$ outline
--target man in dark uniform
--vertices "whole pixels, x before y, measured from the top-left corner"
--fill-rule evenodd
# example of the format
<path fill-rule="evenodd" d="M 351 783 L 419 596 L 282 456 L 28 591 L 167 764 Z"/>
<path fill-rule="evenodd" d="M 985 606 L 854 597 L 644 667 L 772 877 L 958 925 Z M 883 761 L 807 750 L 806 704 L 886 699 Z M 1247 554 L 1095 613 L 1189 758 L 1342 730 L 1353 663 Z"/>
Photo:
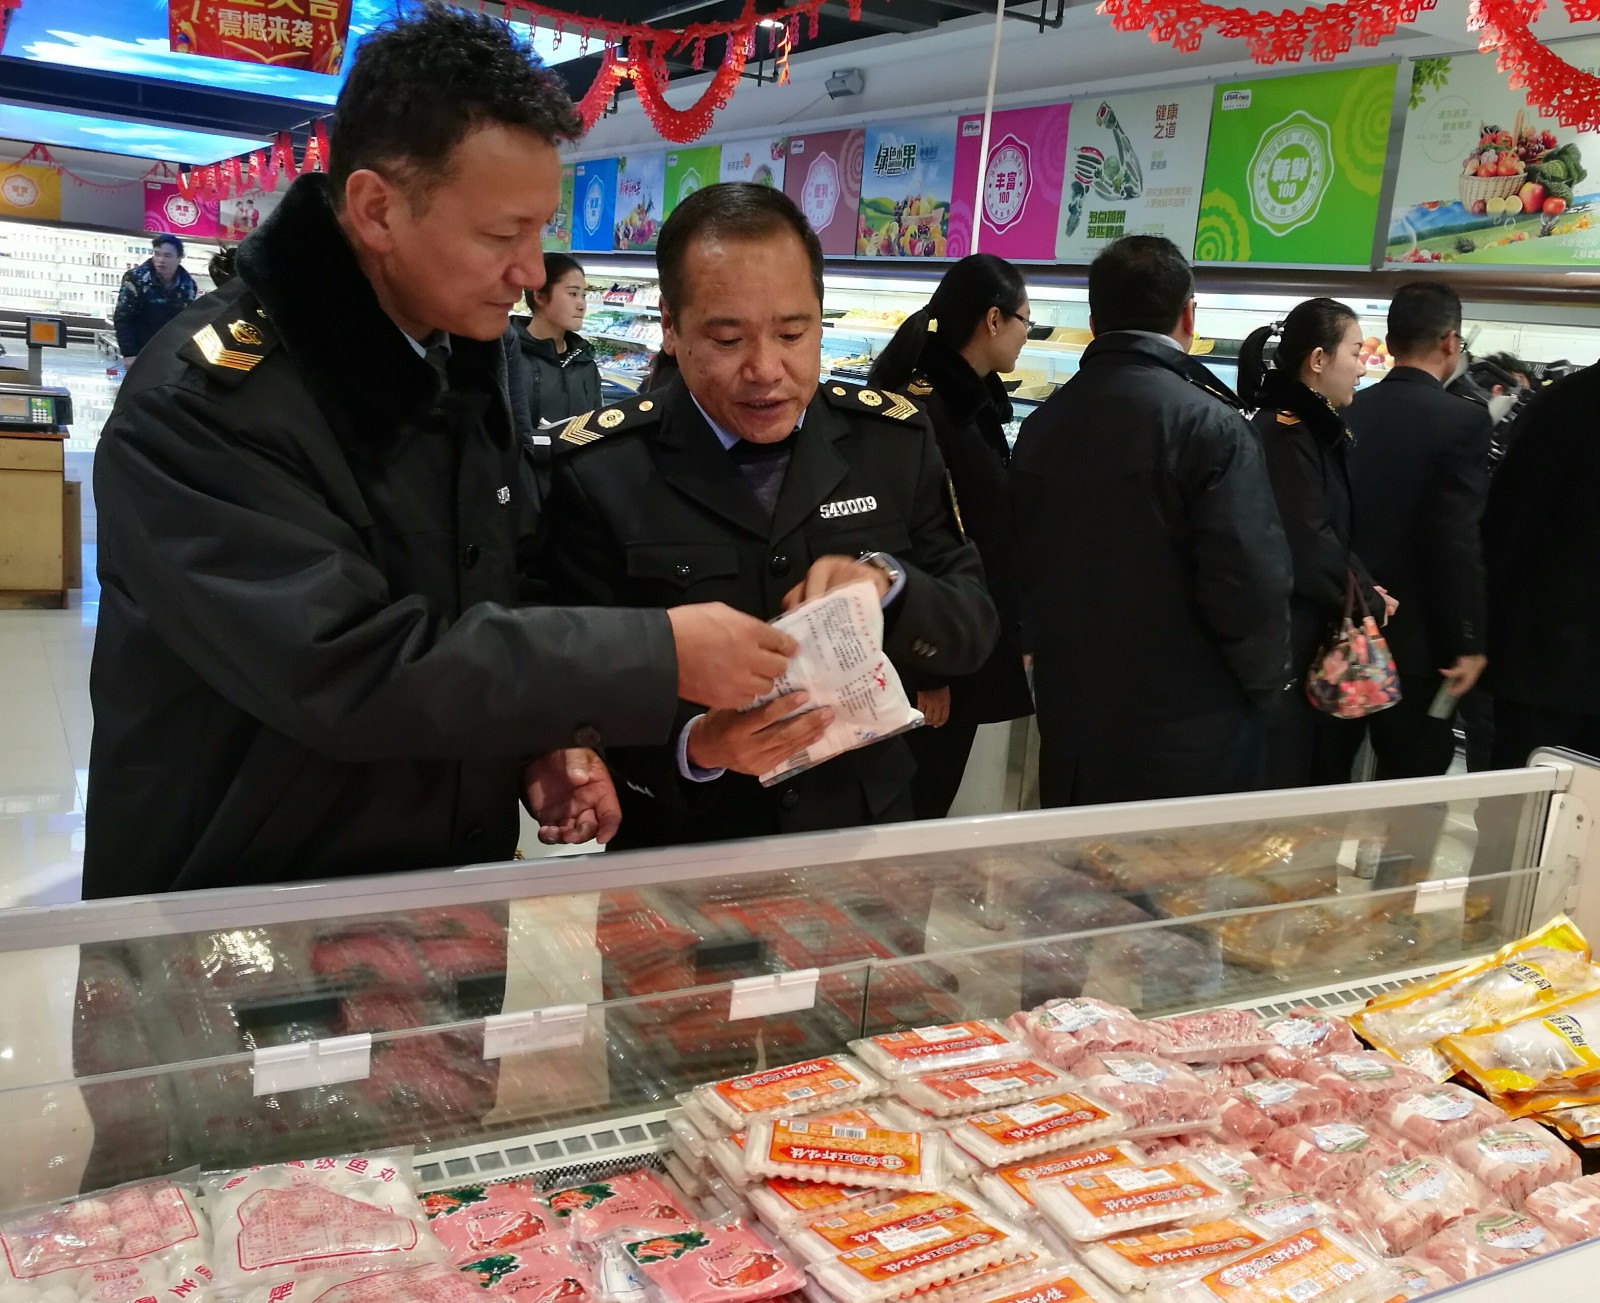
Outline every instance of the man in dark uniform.
<path fill-rule="evenodd" d="M 680 205 L 661 228 L 657 250 L 664 343 L 682 375 L 644 397 L 572 420 L 560 433 L 549 516 L 548 572 L 560 600 L 613 607 L 721 601 L 763 619 L 847 583 L 871 582 L 884 605 L 886 651 L 896 664 L 949 678 L 981 667 L 999 632 L 976 550 L 964 537 L 932 429 L 916 405 L 898 394 L 819 380 L 822 285 L 821 246 L 795 205 L 779 192 L 746 183 L 703 188 Z M 910 817 L 910 753 L 899 738 L 880 741 L 765 789 L 754 778 L 816 740 L 828 720 L 825 709 L 782 720 L 805 702 L 795 693 L 754 711 L 681 709 L 671 745 L 610 750 L 625 814 L 618 846 L 675 844 L 868 824 Z"/>
<path fill-rule="evenodd" d="M 588 748 L 667 741 L 681 698 L 726 707 L 771 689 L 793 642 L 730 608 L 703 605 L 672 611 L 518 609 L 517 546 L 526 483 L 508 409 L 502 336 L 512 304 L 543 279 L 539 234 L 559 200 L 558 142 L 580 131 L 569 101 L 504 23 L 432 2 L 365 40 L 337 105 L 329 176 L 302 177 L 239 255 L 239 279 L 196 304 L 140 352 L 96 455 L 102 603 L 91 685 L 95 719 L 83 894 L 94 897 L 416 869 L 510 857 L 517 845 L 517 797 L 543 822 L 542 838 L 574 842 L 614 831 L 618 807 L 606 769 Z"/>

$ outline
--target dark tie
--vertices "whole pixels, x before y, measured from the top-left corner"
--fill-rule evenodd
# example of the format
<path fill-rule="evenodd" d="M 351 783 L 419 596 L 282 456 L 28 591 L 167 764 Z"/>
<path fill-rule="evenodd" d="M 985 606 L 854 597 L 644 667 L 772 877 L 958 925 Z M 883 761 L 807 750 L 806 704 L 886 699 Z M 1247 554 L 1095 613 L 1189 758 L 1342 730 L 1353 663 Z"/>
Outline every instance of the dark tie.
<path fill-rule="evenodd" d="M 771 443 L 762 444 L 740 439 L 728 452 L 743 479 L 766 511 L 770 514 L 774 511 L 794 448 L 797 432 L 792 432 L 785 439 Z"/>
<path fill-rule="evenodd" d="M 447 343 L 441 341 L 427 348 L 425 352 L 425 359 L 437 376 L 441 387 L 441 395 L 448 392 L 450 387 L 447 372 L 447 367 L 450 351 Z"/>

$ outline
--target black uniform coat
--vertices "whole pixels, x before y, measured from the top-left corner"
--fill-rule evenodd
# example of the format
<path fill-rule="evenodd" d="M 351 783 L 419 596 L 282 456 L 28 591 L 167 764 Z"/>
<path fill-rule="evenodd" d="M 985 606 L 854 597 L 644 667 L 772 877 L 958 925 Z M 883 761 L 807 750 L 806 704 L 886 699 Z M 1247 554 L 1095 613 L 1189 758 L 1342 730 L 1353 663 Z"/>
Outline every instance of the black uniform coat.
<path fill-rule="evenodd" d="M 239 280 L 197 303 L 143 351 L 123 387 L 96 454 L 102 607 L 90 682 L 95 716 L 83 892 L 89 897 L 425 868 L 508 857 L 516 847 L 521 765 L 526 758 L 575 741 L 655 742 L 666 738 L 676 709 L 676 672 L 669 625 L 663 612 L 514 609 L 524 478 L 508 412 L 502 343 L 450 339 L 449 393 L 381 309 L 335 221 L 322 176 L 299 179 L 271 218 L 241 248 Z"/>
<path fill-rule="evenodd" d="M 1536 394 L 1518 423 L 1518 434 L 1493 478 L 1483 528 L 1489 583 L 1488 685 L 1498 699 L 1563 715 L 1600 716 L 1600 508 L 1600 443 L 1595 430 L 1596 412 L 1600 410 L 1600 368 L 1598 364 L 1565 378 Z"/>
<path fill-rule="evenodd" d="M 1355 439 L 1348 456 L 1350 481 L 1356 505 L 1351 545 L 1375 580 L 1396 596 L 1401 604 L 1384 631 L 1397 664 L 1408 675 L 1433 679 L 1460 656 L 1484 652 L 1485 596 L 1480 524 L 1488 491 L 1491 420 L 1486 408 L 1446 391 L 1435 377 L 1415 367 L 1396 367 L 1380 384 L 1361 390 L 1343 417 Z"/>
<path fill-rule="evenodd" d="M 948 470 L 965 530 L 980 552 L 989 591 L 1000 617 L 1001 635 L 992 654 L 980 671 L 951 682 L 952 717 L 977 724 L 1008 720 L 1033 714 L 1033 699 L 1022 663 L 1023 646 L 1020 579 L 1006 470 L 1011 454 L 1002 427 L 1011 417 L 1010 403 L 997 377 L 980 380 L 963 357 L 932 336 L 925 347 L 922 364 L 907 392 L 924 404 Z"/>
<path fill-rule="evenodd" d="M 767 620 L 780 614 L 782 598 L 822 555 L 887 551 L 907 570 L 906 587 L 885 613 L 885 650 L 899 669 L 951 678 L 978 669 L 995 646 L 997 623 L 977 551 L 961 534 L 953 512 L 943 463 L 924 415 L 900 395 L 826 382 L 812 398 L 773 513 L 768 515 L 699 411 L 680 377 L 661 390 L 571 422 L 559 438 L 556 472 L 546 523 L 549 550 L 545 564 L 560 600 L 606 606 L 673 606 L 714 600 Z M 679 776 L 675 738 L 670 746 L 608 751 L 624 805 L 620 846 L 666 845 L 860 825 L 909 814 L 908 790 L 913 764 L 903 740 L 891 738 L 832 760 L 769 789 L 741 774 L 698 785 Z M 700 712 L 685 706 L 679 726 Z"/>
<path fill-rule="evenodd" d="M 1286 670 L 1290 562 L 1259 447 L 1233 396 L 1207 369 L 1172 344 L 1129 331 L 1098 337 L 1084 352 L 1079 372 L 1023 423 L 1010 466 L 1024 578 L 1024 605 L 1035 658 L 1034 682 L 1044 761 L 1063 777 L 1049 804 L 1194 795 L 1231 790 L 1255 721 L 1253 702 L 1274 698 Z"/>

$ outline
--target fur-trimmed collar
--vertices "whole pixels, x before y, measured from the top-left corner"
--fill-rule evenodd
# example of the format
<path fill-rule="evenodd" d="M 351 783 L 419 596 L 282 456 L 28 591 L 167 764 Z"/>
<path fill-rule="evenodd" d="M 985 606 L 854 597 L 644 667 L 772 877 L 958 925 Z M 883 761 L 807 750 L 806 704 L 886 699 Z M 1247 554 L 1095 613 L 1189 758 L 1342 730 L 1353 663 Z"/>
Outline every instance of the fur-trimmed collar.
<path fill-rule="evenodd" d="M 323 405 L 349 412 L 361 433 L 380 437 L 423 418 L 438 399 L 439 383 L 435 373 L 383 311 L 334 215 L 326 176 L 315 174 L 295 180 L 276 210 L 239 248 L 238 273 L 262 305 L 284 348 L 293 357 Z M 506 367 L 500 340 L 485 342 L 450 336 L 452 383 L 459 367 L 481 372 L 503 390 Z"/>

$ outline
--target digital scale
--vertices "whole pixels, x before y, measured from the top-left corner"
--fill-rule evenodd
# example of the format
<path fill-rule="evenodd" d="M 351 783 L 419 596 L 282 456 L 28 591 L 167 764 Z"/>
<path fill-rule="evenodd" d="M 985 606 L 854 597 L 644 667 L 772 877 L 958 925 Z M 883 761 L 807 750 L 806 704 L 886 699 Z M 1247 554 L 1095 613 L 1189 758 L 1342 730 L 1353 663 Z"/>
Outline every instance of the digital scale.
<path fill-rule="evenodd" d="M 29 317 L 26 324 L 28 359 L 26 383 L 0 383 L 0 434 L 28 434 L 62 430 L 72 422 L 72 398 L 67 388 L 42 386 L 42 350 L 49 347 L 65 348 L 67 343 L 65 322 L 57 318 Z"/>

